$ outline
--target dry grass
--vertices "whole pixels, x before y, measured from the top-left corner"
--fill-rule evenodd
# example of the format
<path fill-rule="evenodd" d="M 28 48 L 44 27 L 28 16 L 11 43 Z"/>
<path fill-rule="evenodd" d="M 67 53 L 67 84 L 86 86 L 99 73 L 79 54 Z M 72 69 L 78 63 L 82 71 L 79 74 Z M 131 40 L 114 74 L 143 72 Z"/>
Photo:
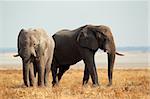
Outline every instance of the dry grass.
<path fill-rule="evenodd" d="M 83 98 L 90 99 L 118 99 L 150 99 L 150 70 L 144 69 L 138 69 L 134 70 L 130 69 L 127 70 L 119 69 L 114 70 L 113 82 L 113 86 L 109 87 L 106 86 L 108 81 L 107 78 L 107 71 L 106 69 L 98 70 L 99 81 L 101 85 L 100 87 L 94 88 L 92 87 L 91 78 L 90 81 L 86 87 L 82 87 L 82 83 L 83 71 L 82 69 L 72 69 L 68 71 L 67 71 L 63 77 L 61 81 L 59 86 L 54 88 L 51 87 L 51 75 L 50 77 L 49 86 L 44 88 L 34 87 L 27 88 L 23 85 L 22 76 L 22 71 L 20 70 L 0 70 L 0 98 L 3 99 L 31 99 L 46 99 L 44 98 L 51 99 L 72 99 L 70 98 L 77 99 L 85 99 Z"/>

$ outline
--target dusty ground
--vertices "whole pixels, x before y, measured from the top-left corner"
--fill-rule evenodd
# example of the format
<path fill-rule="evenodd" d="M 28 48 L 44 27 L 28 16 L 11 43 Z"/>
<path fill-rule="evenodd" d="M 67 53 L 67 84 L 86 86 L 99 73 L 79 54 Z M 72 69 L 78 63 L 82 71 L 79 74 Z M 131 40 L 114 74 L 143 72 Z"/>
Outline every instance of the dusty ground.
<path fill-rule="evenodd" d="M 100 87 L 94 88 L 92 87 L 91 78 L 90 81 L 86 87 L 82 87 L 82 83 L 83 71 L 82 69 L 72 69 L 68 71 L 67 71 L 63 77 L 60 83 L 59 87 L 53 88 L 51 86 L 51 74 L 50 77 L 49 86 L 44 88 L 34 87 L 26 88 L 23 84 L 22 75 L 22 71 L 20 70 L 0 70 L 0 99 L 46 99 L 44 98 L 51 99 L 85 99 L 83 98 L 90 99 L 118 99 L 150 99 L 150 70 L 144 69 L 138 69 L 134 70 L 130 69 L 122 70 L 124 69 L 118 69 L 114 70 L 113 82 L 113 86 L 109 87 L 106 86 L 108 81 L 107 78 L 107 69 L 98 70 L 99 81 L 101 85 Z"/>

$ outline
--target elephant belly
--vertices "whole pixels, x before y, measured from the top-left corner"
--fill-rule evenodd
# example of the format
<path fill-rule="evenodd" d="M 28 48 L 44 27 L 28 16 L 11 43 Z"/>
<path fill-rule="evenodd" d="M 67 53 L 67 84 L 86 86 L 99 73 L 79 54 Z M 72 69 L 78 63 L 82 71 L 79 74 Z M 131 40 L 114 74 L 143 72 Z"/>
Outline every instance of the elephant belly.
<path fill-rule="evenodd" d="M 61 40 L 64 42 L 56 42 L 56 47 L 55 48 L 54 55 L 56 59 L 58 62 L 58 64 L 63 65 L 72 65 L 80 61 L 81 60 L 82 60 L 80 53 L 78 49 L 78 45 L 74 42 L 75 41 L 69 40 L 64 41 L 66 40 Z"/>
<path fill-rule="evenodd" d="M 64 54 L 66 55 L 60 54 L 59 55 L 61 56 L 56 57 L 56 58 L 58 62 L 58 64 L 63 65 L 72 65 L 80 61 L 82 59 L 79 57 L 74 55 L 68 54 L 69 55 Z"/>

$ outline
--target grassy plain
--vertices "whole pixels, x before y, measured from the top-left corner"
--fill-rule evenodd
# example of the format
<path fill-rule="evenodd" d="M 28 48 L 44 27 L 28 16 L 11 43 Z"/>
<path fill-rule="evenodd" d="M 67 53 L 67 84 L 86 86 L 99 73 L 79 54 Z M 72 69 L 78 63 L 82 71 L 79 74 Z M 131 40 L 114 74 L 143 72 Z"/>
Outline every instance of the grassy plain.
<path fill-rule="evenodd" d="M 88 85 L 84 87 L 82 85 L 83 69 L 69 69 L 64 75 L 58 87 L 53 88 L 51 87 L 51 83 L 52 79 L 50 74 L 49 84 L 48 87 L 38 88 L 40 87 L 30 87 L 28 88 L 24 86 L 22 76 L 22 71 L 20 70 L 0 70 L 0 98 L 3 99 L 86 99 L 136 99 L 150 99 L 150 70 L 148 69 L 114 69 L 113 81 L 113 85 L 111 87 L 107 87 L 108 80 L 107 79 L 107 69 L 98 69 L 98 74 L 100 85 L 100 87 L 95 87 L 97 88 L 92 87 L 91 78 L 89 81 Z"/>

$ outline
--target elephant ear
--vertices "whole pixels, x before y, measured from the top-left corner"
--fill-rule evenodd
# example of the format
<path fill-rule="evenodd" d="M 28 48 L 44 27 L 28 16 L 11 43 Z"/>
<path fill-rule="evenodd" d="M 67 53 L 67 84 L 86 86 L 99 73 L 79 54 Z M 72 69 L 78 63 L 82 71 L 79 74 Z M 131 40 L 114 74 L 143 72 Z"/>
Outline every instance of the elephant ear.
<path fill-rule="evenodd" d="M 94 50 L 94 51 L 98 49 L 98 42 L 96 38 L 96 36 L 94 32 L 95 31 L 91 31 L 93 30 L 89 27 L 87 26 L 83 28 L 83 29 L 79 31 L 76 39 L 80 46 L 86 48 L 91 49 L 89 50 Z"/>
<path fill-rule="evenodd" d="M 17 40 L 18 53 L 18 55 L 20 51 L 21 53 L 20 49 L 21 51 L 21 46 L 20 42 L 21 44 L 21 39 L 24 39 L 25 38 L 26 30 L 25 29 L 21 29 L 21 31 L 19 33 Z"/>

